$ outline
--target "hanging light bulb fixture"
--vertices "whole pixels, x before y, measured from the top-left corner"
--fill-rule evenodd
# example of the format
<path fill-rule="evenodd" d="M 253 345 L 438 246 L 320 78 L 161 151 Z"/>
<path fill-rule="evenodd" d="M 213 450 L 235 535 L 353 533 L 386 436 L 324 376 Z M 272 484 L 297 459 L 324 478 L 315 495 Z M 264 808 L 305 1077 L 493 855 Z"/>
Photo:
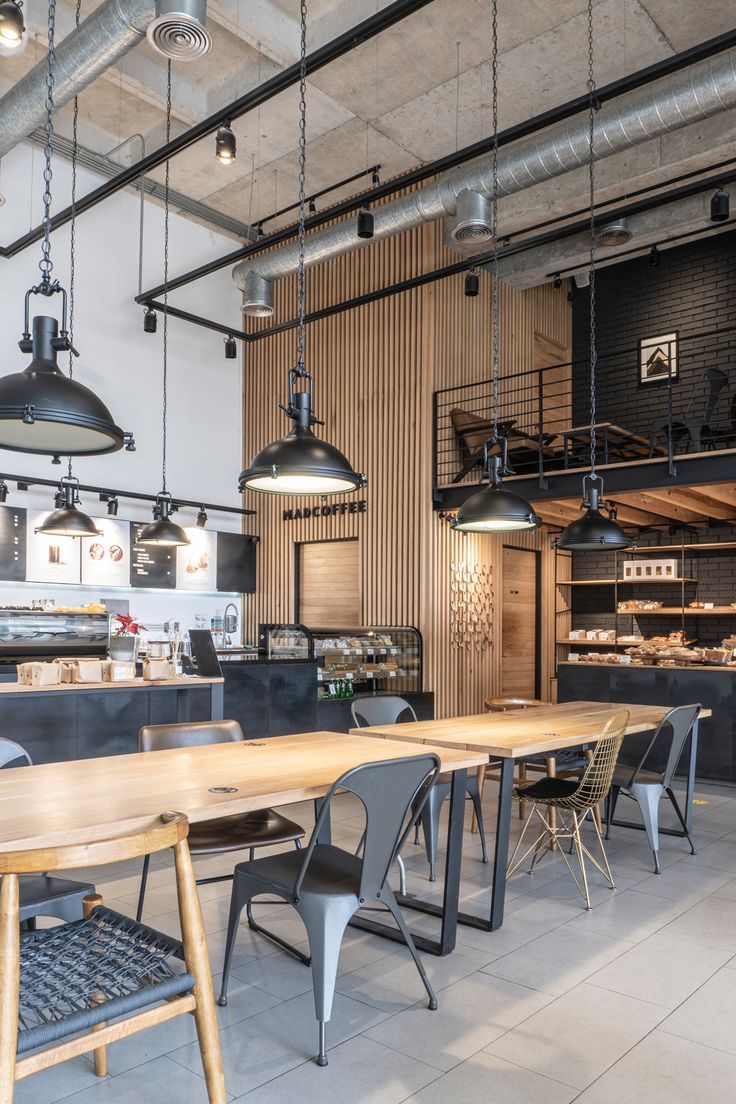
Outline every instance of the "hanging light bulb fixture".
<path fill-rule="evenodd" d="M 493 261 L 492 312 L 492 368 L 493 434 L 484 446 L 484 468 L 488 477 L 488 484 L 467 499 L 460 508 L 452 525 L 454 529 L 465 532 L 511 532 L 537 529 L 542 520 L 523 497 L 503 487 L 502 478 L 510 472 L 508 465 L 508 442 L 506 437 L 499 433 L 500 312 L 497 202 L 499 193 L 497 160 L 498 150 L 498 112 L 497 108 L 498 62 L 497 0 L 492 1 L 492 75 L 493 177 L 491 233 Z M 496 453 L 489 455 L 489 447 L 498 449 Z M 467 291 L 467 276 L 465 295 L 478 293 Z"/>
<path fill-rule="evenodd" d="M 0 5 L 0 45 L 7 50 L 18 50 L 23 44 L 23 38 L 25 27 L 22 12 L 22 0 L 1 0 Z"/>
<path fill-rule="evenodd" d="M 61 479 L 55 499 L 55 510 L 49 514 L 35 531 L 44 535 L 58 537 L 98 537 L 102 535 L 92 519 L 78 508 L 77 504 L 80 500 L 78 491 L 79 481 L 69 474 Z"/>
<path fill-rule="evenodd" d="M 232 164 L 236 161 L 237 151 L 236 137 L 228 122 L 225 126 L 219 128 L 216 135 L 216 158 L 221 164 L 228 165 Z"/>
<path fill-rule="evenodd" d="M 0 377 L 0 448 L 36 454 L 96 455 L 120 450 L 126 442 L 126 435 L 114 422 L 108 409 L 93 391 L 75 380 L 65 377 L 57 365 L 57 354 L 62 351 L 69 351 L 76 356 L 67 327 L 67 294 L 58 281 L 52 278 L 51 242 L 51 204 L 53 119 L 56 58 L 55 47 L 56 0 L 50 0 L 48 10 L 48 65 L 46 81 L 46 140 L 44 152 L 44 203 L 42 254 L 40 262 L 41 278 L 39 284 L 28 290 L 25 297 L 24 329 L 19 346 L 22 352 L 33 354 L 27 370 Z M 60 293 L 62 300 L 61 330 L 56 318 L 36 315 L 29 326 L 30 298 L 33 294 L 50 297 Z"/>
<path fill-rule="evenodd" d="M 596 471 L 596 378 L 597 356 L 596 340 L 595 259 L 596 236 L 595 217 L 595 114 L 599 105 L 596 99 L 593 62 L 593 0 L 588 0 L 588 77 L 587 86 L 589 98 L 589 152 L 588 165 L 589 187 L 589 291 L 590 313 L 590 473 L 583 478 L 583 516 L 567 525 L 556 543 L 559 549 L 569 551 L 625 550 L 636 546 L 632 538 L 628 537 L 617 521 L 615 510 L 604 515 L 603 479 Z"/>
<path fill-rule="evenodd" d="M 298 315 L 296 365 L 290 368 L 288 375 L 288 404 L 281 409 L 294 424 L 288 435 L 265 446 L 239 476 L 239 489 L 286 495 L 324 495 L 350 492 L 366 485 L 365 475 L 355 472 L 348 460 L 336 447 L 317 438 L 311 427 L 321 423 L 313 413 L 313 380 L 304 363 L 305 321 L 305 231 L 306 103 L 306 1 L 302 0 L 301 11 L 299 174 L 298 299 Z"/>
<path fill-rule="evenodd" d="M 169 546 L 173 547 L 189 545 L 190 541 L 184 529 L 170 519 L 174 506 L 166 484 L 167 450 L 168 350 L 168 290 L 170 187 L 170 162 L 167 158 L 165 172 L 164 236 L 164 299 L 163 322 L 163 377 L 162 400 L 162 488 L 157 496 L 153 511 L 154 521 L 141 530 L 136 543 L 146 545 Z M 168 60 L 167 69 L 166 145 L 170 140 L 171 118 L 171 60 Z"/>

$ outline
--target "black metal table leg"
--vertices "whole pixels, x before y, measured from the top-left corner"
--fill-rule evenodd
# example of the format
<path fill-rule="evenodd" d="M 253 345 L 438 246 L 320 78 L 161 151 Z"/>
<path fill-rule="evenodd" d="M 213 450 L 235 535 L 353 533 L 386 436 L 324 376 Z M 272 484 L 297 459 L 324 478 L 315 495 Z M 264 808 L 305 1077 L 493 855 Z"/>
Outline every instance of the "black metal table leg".
<path fill-rule="evenodd" d="M 696 717 L 691 729 L 686 790 L 686 797 L 685 822 L 689 833 L 692 828 L 692 812 L 694 795 L 699 726 L 699 718 Z"/>
<path fill-rule="evenodd" d="M 490 930 L 494 931 L 501 927 L 504 919 L 506 876 L 509 842 L 515 760 L 511 758 L 503 758 L 501 762 L 501 773 L 499 787 L 496 839 L 495 843 L 490 922 Z"/>

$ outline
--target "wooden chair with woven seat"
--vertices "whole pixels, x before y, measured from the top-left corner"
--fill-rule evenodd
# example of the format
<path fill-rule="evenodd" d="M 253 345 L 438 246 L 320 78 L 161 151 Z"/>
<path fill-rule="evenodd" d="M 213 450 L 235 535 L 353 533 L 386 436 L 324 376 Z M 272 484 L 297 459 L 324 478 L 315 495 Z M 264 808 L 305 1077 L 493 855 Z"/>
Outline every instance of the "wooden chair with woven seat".
<path fill-rule="evenodd" d="M 588 911 L 591 907 L 585 861 L 587 857 L 608 882 L 611 888 L 615 888 L 600 829 L 593 812 L 608 796 L 614 776 L 618 757 L 630 716 L 628 710 L 618 710 L 609 718 L 595 746 L 591 760 L 580 779 L 542 778 L 525 786 L 516 786 L 516 796 L 534 802 L 508 865 L 507 878 L 511 877 L 521 869 L 527 858 L 532 855 L 528 873 L 532 873 L 540 855 L 550 840 L 558 844 L 567 839 L 577 855 L 581 881 L 576 875 L 565 848 L 559 849 Z M 580 827 L 590 812 L 601 855 L 600 863 L 583 841 Z M 540 831 L 533 843 L 517 858 L 532 820 L 536 816 L 540 822 Z M 540 806 L 558 812 L 555 823 L 540 810 Z"/>
<path fill-rule="evenodd" d="M 189 834 L 189 851 L 195 857 L 247 850 L 252 860 L 256 848 L 291 843 L 298 849 L 306 830 L 271 808 L 257 811 L 200 822 L 191 826 Z M 185 747 L 194 747 L 246 740 L 240 724 L 232 719 L 219 721 L 191 722 L 144 726 L 139 732 L 139 747 L 142 752 L 152 752 Z M 141 921 L 149 868 L 149 855 L 144 860 L 136 919 Z M 232 880 L 232 872 L 227 874 L 198 878 L 196 884 L 201 885 Z"/>
<path fill-rule="evenodd" d="M 225 1104 L 226 1099 L 213 991 L 202 917 L 187 840 L 188 820 L 182 813 L 166 813 L 144 824 L 136 833 L 89 842 L 73 842 L 36 850 L 0 851 L 0 1104 L 12 1104 L 16 1081 L 77 1056 L 93 1053 L 95 1073 L 100 1077 L 107 1075 L 106 1045 L 189 1012 L 194 1014 L 209 1104 Z M 110 909 L 96 893 L 85 900 L 85 918 L 42 930 L 22 933 L 19 928 L 20 876 L 121 861 L 173 847 L 182 936 L 181 943 Z"/>

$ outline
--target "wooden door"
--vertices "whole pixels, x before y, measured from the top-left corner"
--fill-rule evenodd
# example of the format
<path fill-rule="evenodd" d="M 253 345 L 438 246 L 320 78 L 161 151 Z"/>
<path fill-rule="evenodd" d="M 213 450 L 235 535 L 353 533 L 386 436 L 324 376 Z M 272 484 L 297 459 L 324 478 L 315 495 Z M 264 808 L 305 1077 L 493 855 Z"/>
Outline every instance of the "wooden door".
<path fill-rule="evenodd" d="M 361 626 L 361 603 L 359 543 L 357 539 L 313 542 L 299 544 L 297 554 L 297 591 L 298 595 L 297 620 L 301 623 L 314 628 L 347 628 Z"/>
<path fill-rule="evenodd" d="M 503 547 L 502 600 L 502 696 L 518 695 L 531 698 L 538 697 L 538 673 L 537 669 L 538 651 L 537 553 L 526 549 Z"/>

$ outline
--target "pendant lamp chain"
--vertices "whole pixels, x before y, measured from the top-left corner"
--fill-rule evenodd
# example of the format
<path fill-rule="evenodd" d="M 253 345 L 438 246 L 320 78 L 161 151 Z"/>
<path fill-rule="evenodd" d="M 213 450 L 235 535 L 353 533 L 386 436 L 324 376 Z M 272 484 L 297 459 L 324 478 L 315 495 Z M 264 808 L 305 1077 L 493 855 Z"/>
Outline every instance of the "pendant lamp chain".
<path fill-rule="evenodd" d="M 596 477 L 596 375 L 597 359 L 596 336 L 595 257 L 595 115 L 600 105 L 595 93 L 593 38 L 593 0 L 588 0 L 587 19 L 588 43 L 588 76 L 587 87 L 589 99 L 589 160 L 588 164 L 589 186 L 589 232 L 590 236 L 589 265 L 590 342 L 590 477 Z"/>
<path fill-rule="evenodd" d="M 164 235 L 164 301 L 163 324 L 163 382 L 162 405 L 162 493 L 166 495 L 167 435 L 168 365 L 168 297 L 170 188 L 170 161 L 167 157 L 165 169 Z M 167 64 L 166 140 L 166 145 L 170 144 L 172 99 L 171 90 L 171 59 Z"/>
<path fill-rule="evenodd" d="M 304 367 L 305 325 L 305 223 L 306 213 L 305 209 L 306 197 L 306 47 L 307 7 L 306 0 L 301 0 L 300 11 L 300 63 L 299 96 L 300 121 L 299 126 L 299 216 L 298 239 L 298 316 L 296 373 L 301 377 L 308 375 Z"/>
<path fill-rule="evenodd" d="M 45 108 L 46 108 L 46 140 L 44 148 L 44 158 L 45 162 L 43 175 L 44 183 L 43 203 L 44 209 L 43 221 L 44 233 L 41 249 L 42 255 L 39 265 L 42 275 L 42 288 L 50 288 L 53 265 L 51 258 L 51 249 L 50 232 L 52 195 L 51 188 L 53 175 L 52 168 L 52 150 L 55 73 L 56 60 L 55 39 L 56 0 L 49 0 L 48 15 L 48 41 Z"/>
<path fill-rule="evenodd" d="M 68 374 L 70 379 L 73 379 L 74 343 L 75 288 L 76 216 L 78 137 L 79 98 L 75 95 L 73 104 L 72 148 L 71 171 L 71 205 L 72 215 L 70 223 L 70 261 L 68 307 L 69 361 Z M 75 8 L 75 28 L 79 27 L 81 11 L 81 0 L 77 0 Z M 68 477 L 72 479 L 72 457 L 68 456 Z"/>
<path fill-rule="evenodd" d="M 493 265 L 492 308 L 492 393 L 493 415 L 493 440 L 498 442 L 500 397 L 499 374 L 500 334 L 499 269 L 498 244 L 498 104 L 498 49 L 497 0 L 492 0 L 492 119 L 493 141 L 492 178 L 492 243 Z"/>

